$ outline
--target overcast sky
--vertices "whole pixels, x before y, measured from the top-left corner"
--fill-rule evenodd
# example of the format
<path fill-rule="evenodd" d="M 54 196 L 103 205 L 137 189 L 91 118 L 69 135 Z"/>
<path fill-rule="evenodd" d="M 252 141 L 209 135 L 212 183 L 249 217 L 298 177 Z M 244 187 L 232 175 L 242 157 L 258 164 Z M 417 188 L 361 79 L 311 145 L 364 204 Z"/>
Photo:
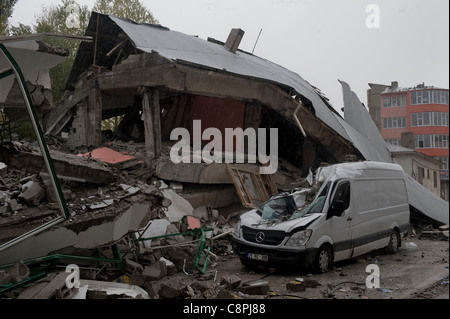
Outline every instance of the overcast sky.
<path fill-rule="evenodd" d="M 449 88 L 449 0 L 140 0 L 162 24 L 170 29 L 204 38 L 211 37 L 224 42 L 232 28 L 241 28 L 246 32 L 239 48 L 251 53 L 261 29 L 262 33 L 256 46 L 254 54 L 290 69 L 318 88 L 329 98 L 332 105 L 338 110 L 343 106 L 342 90 L 338 80 L 346 81 L 362 102 L 366 105 L 368 83 L 389 84 L 393 81 L 398 81 L 400 87 L 412 87 L 425 81 L 425 85 Z M 34 21 L 34 15 L 41 10 L 42 5 L 59 4 L 61 0 L 19 0 L 10 21 L 14 26 L 19 22 L 31 25 Z M 78 0 L 77 3 L 92 9 L 95 0 Z M 377 20 L 377 7 L 379 11 L 379 20 Z"/>

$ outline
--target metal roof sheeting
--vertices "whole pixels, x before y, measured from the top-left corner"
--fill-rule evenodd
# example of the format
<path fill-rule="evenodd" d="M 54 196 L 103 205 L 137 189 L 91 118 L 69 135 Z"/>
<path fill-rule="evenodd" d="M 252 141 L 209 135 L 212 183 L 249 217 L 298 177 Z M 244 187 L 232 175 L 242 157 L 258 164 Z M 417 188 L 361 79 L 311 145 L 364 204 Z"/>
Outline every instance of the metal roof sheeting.
<path fill-rule="evenodd" d="M 109 16 L 128 36 L 137 48 L 145 52 L 156 52 L 168 59 L 180 62 L 185 61 L 202 66 L 243 76 L 267 80 L 291 88 L 311 101 L 317 117 L 343 137 L 349 141 L 351 140 L 342 124 L 336 118 L 334 113 L 312 86 L 299 75 L 279 65 L 251 54 L 240 51 L 233 53 L 221 45 L 204 40 L 197 37 L 145 24 L 138 24 L 113 16 Z"/>

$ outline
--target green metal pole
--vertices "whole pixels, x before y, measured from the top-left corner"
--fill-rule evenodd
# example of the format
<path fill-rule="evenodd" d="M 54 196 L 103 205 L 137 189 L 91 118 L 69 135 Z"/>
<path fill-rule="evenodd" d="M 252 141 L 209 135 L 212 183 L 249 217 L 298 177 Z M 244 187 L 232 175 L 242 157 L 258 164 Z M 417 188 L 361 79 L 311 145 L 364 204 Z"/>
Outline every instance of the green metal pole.
<path fill-rule="evenodd" d="M 26 85 L 26 82 L 22 72 L 18 64 L 13 57 L 2 43 L 0 43 L 0 50 L 3 54 L 11 66 L 16 77 L 24 99 L 39 145 L 43 154 L 43 158 L 51 179 L 52 185 L 57 194 L 57 200 L 60 208 L 63 214 L 63 218 L 54 220 L 48 223 L 49 226 L 63 221 L 70 218 L 70 214 L 61 189 L 53 164 L 41 127 L 40 127 L 30 94 Z M 18 240 L 14 239 L 6 244 L 0 245 L 0 252 L 42 231 L 47 227 L 42 227 L 34 232 L 29 232 L 27 236 L 23 236 Z M 10 71 L 2 72 L 2 76 L 6 76 L 11 75 Z"/>

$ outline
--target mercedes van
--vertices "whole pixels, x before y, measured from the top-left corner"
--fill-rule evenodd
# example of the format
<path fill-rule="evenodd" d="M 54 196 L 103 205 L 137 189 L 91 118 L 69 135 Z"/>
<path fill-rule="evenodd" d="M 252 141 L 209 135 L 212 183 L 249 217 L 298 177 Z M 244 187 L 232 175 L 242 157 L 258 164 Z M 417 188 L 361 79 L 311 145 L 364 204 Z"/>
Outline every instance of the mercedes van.
<path fill-rule="evenodd" d="M 389 253 L 396 253 L 401 245 L 401 240 L 408 230 L 410 215 L 404 173 L 401 167 L 395 164 L 365 161 L 339 164 L 321 167 L 315 173 L 315 183 L 319 188 L 312 201 L 307 199 L 313 188 L 302 189 L 274 196 L 261 206 L 243 214 L 233 231 L 232 244 L 234 253 L 238 255 L 243 264 L 250 267 L 259 264 L 268 265 L 287 264 L 305 268 L 312 268 L 314 272 L 321 273 L 327 272 L 335 262 L 355 257 L 383 247 Z"/>

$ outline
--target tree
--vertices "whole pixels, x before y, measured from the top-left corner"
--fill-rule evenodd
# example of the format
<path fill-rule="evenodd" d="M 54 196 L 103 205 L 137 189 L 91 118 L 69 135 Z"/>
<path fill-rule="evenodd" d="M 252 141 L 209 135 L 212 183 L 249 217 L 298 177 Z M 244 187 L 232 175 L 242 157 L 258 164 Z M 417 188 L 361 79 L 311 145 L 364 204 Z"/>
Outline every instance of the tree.
<path fill-rule="evenodd" d="M 18 35 L 30 34 L 33 33 L 32 28 L 31 26 L 25 25 L 19 22 L 19 25 L 17 26 L 10 26 L 9 34 L 13 36 Z"/>
<path fill-rule="evenodd" d="M 94 6 L 93 11 L 105 14 L 112 15 L 132 20 L 138 23 L 158 23 L 151 12 L 138 0 L 115 0 L 111 1 L 105 0 L 97 0 Z"/>
<path fill-rule="evenodd" d="M 19 0 L 1 0 L 0 5 L 0 35 L 8 35 L 9 33 L 8 27 L 9 23 L 8 21 L 13 12 L 13 8 L 17 2 Z"/>
<path fill-rule="evenodd" d="M 90 13 L 87 6 L 80 6 L 73 0 L 61 0 L 61 4 L 46 7 L 42 7 L 42 12 L 37 15 L 35 24 L 33 28 L 36 33 L 49 32 L 76 35 L 83 35 L 89 22 L 90 17 Z M 149 10 L 145 8 L 139 0 L 115 0 L 111 1 L 101 0 L 97 0 L 94 6 L 93 11 L 105 14 L 109 14 L 133 20 L 137 22 L 154 23 L 158 23 Z M 57 101 L 63 96 L 67 80 L 71 70 L 79 45 L 79 41 L 55 39 L 47 39 L 46 42 L 52 45 L 62 47 L 68 49 L 70 54 L 67 60 L 50 71 L 54 100 Z M 19 27 L 13 27 L 13 32 L 22 32 L 27 30 L 27 26 L 19 25 Z"/>
<path fill-rule="evenodd" d="M 36 21 L 34 27 L 35 33 L 45 33 L 43 32 L 76 35 L 83 35 L 87 27 L 90 17 L 90 13 L 87 6 L 79 6 L 74 0 L 61 0 L 61 4 L 41 8 L 42 12 L 36 16 Z M 66 82 L 71 70 L 77 51 L 80 41 L 65 39 L 45 39 L 45 42 L 54 46 L 64 48 L 69 51 L 69 57 L 62 63 L 50 70 L 50 75 L 54 101 L 58 101 L 63 95 L 65 90 Z"/>

